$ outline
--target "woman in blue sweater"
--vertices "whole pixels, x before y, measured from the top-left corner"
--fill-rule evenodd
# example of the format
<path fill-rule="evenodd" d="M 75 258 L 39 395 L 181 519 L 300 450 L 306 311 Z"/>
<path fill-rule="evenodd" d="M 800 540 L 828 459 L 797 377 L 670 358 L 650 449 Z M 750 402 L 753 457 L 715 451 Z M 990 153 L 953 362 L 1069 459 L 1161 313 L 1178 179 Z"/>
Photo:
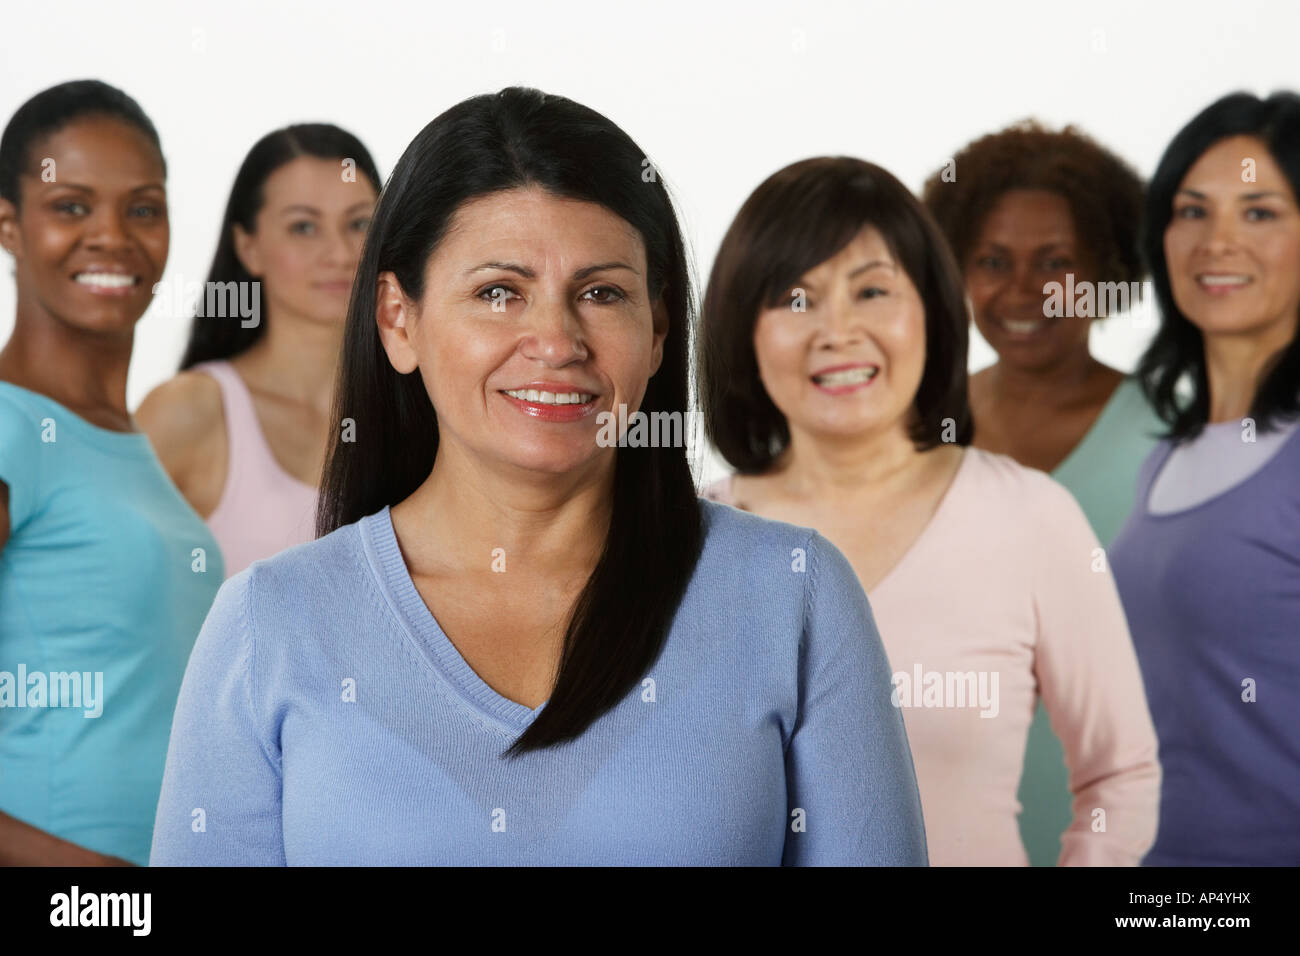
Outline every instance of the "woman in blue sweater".
<path fill-rule="evenodd" d="M 687 332 L 694 308 L 687 261 L 670 197 L 635 143 L 606 118 L 565 98 L 514 88 L 464 101 L 430 123 L 408 147 L 381 196 L 357 273 L 336 400 L 337 432 L 325 473 L 317 540 L 256 564 L 224 584 L 192 655 L 176 714 L 153 843 L 153 864 L 925 864 L 926 854 L 916 781 L 900 714 L 890 703 L 890 670 L 863 591 L 846 559 L 818 534 L 697 500 L 682 442 L 635 441 L 635 414 L 684 417 L 687 401 Z M 609 418 L 628 423 L 627 441 L 609 442 Z"/>

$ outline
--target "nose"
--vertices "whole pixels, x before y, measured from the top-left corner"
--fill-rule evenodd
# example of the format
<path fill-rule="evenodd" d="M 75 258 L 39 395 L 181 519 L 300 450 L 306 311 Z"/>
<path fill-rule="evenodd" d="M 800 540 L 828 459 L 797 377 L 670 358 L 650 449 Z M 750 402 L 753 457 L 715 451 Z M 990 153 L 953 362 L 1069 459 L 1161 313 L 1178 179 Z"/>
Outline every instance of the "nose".
<path fill-rule="evenodd" d="M 541 297 L 530 303 L 525 314 L 526 333 L 520 347 L 524 356 L 553 368 L 558 368 L 587 358 L 589 353 L 581 320 L 572 304 L 560 295 Z"/>
<path fill-rule="evenodd" d="M 106 251 L 116 251 L 127 247 L 129 231 L 120 211 L 106 204 L 100 204 L 87 221 L 87 231 L 83 240 L 89 248 Z"/>
<path fill-rule="evenodd" d="M 1238 241 L 1237 222 L 1233 216 L 1210 213 L 1207 217 L 1205 230 L 1203 234 L 1203 245 L 1206 252 L 1212 254 L 1220 254 L 1234 249 Z"/>
<path fill-rule="evenodd" d="M 865 319 L 860 310 L 855 308 L 851 295 L 844 293 L 833 297 L 828 301 L 820 328 L 824 345 L 830 347 L 849 345 L 858 343 L 866 336 Z"/>
<path fill-rule="evenodd" d="M 326 266 L 333 268 L 341 268 L 354 267 L 359 256 L 359 248 L 349 241 L 349 237 L 345 229 L 337 232 L 325 231 L 325 245 L 323 251 L 323 261 Z"/>
<path fill-rule="evenodd" d="M 1012 275 L 1012 297 L 1016 303 L 1030 302 L 1034 303 L 1041 302 L 1044 296 L 1042 277 L 1035 270 L 1032 261 L 1025 259 L 1020 261 L 1015 265 Z"/>

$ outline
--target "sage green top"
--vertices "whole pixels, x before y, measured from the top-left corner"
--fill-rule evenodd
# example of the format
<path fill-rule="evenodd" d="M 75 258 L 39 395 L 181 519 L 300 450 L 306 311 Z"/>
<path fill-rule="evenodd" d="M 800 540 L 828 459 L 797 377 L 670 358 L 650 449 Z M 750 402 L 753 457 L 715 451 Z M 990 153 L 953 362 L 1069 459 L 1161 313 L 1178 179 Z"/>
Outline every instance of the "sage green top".
<path fill-rule="evenodd" d="M 1127 376 L 1117 388 L 1086 435 L 1052 474 L 1053 478 L 1070 490 L 1082 508 L 1100 542 L 1106 548 L 1119 532 L 1133 506 L 1138 470 L 1167 428 L 1148 403 L 1136 379 Z"/>

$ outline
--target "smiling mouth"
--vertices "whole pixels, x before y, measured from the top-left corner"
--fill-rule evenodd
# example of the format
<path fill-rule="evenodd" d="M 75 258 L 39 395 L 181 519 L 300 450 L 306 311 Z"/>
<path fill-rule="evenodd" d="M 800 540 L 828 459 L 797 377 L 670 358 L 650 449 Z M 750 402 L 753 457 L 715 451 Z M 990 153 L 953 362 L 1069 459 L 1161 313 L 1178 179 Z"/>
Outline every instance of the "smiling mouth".
<path fill-rule="evenodd" d="M 871 366 L 828 372 L 811 376 L 814 383 L 820 386 L 830 388 L 863 384 L 874 379 L 879 372 L 879 367 Z"/>
<path fill-rule="evenodd" d="M 120 290 L 130 288 L 139 284 L 141 278 L 137 275 L 105 272 L 83 272 L 74 274 L 73 279 L 79 284 L 98 290 Z"/>
<path fill-rule="evenodd" d="M 1197 274 L 1196 279 L 1197 284 L 1206 290 L 1217 291 L 1226 291 L 1243 287 L 1254 281 L 1250 276 L 1236 274 Z"/>
<path fill-rule="evenodd" d="M 529 389 L 518 389 L 516 390 L 502 390 L 502 393 L 518 400 L 532 403 L 548 405 L 584 405 L 592 401 L 595 396 L 589 393 L 573 392 L 564 393 Z"/>
<path fill-rule="evenodd" d="M 1004 331 L 1014 336 L 1032 336 L 1044 330 L 1056 321 L 1055 317 L 1047 317 L 1024 320 L 1016 320 L 998 317 L 994 319 L 995 324 Z"/>

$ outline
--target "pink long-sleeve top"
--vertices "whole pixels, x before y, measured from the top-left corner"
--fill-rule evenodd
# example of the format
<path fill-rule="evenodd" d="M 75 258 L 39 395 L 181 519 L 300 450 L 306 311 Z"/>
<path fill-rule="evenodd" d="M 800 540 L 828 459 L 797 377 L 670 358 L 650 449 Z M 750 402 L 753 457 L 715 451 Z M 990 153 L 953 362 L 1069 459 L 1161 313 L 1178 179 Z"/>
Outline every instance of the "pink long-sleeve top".
<path fill-rule="evenodd" d="M 899 562 L 868 596 L 892 667 L 895 704 L 901 707 L 917 775 L 932 865 L 1028 865 L 1017 825 L 1019 784 L 1028 731 L 1040 694 L 1066 755 L 1075 817 L 1063 838 L 1059 865 L 1136 865 L 1155 837 L 1160 785 L 1157 742 L 1126 620 L 1104 552 L 1073 496 L 1051 478 L 1005 457 L 969 447 L 932 519 Z M 737 507 L 728 478 L 706 489 L 705 496 Z M 817 529 L 835 542 L 834 528 Z"/>

